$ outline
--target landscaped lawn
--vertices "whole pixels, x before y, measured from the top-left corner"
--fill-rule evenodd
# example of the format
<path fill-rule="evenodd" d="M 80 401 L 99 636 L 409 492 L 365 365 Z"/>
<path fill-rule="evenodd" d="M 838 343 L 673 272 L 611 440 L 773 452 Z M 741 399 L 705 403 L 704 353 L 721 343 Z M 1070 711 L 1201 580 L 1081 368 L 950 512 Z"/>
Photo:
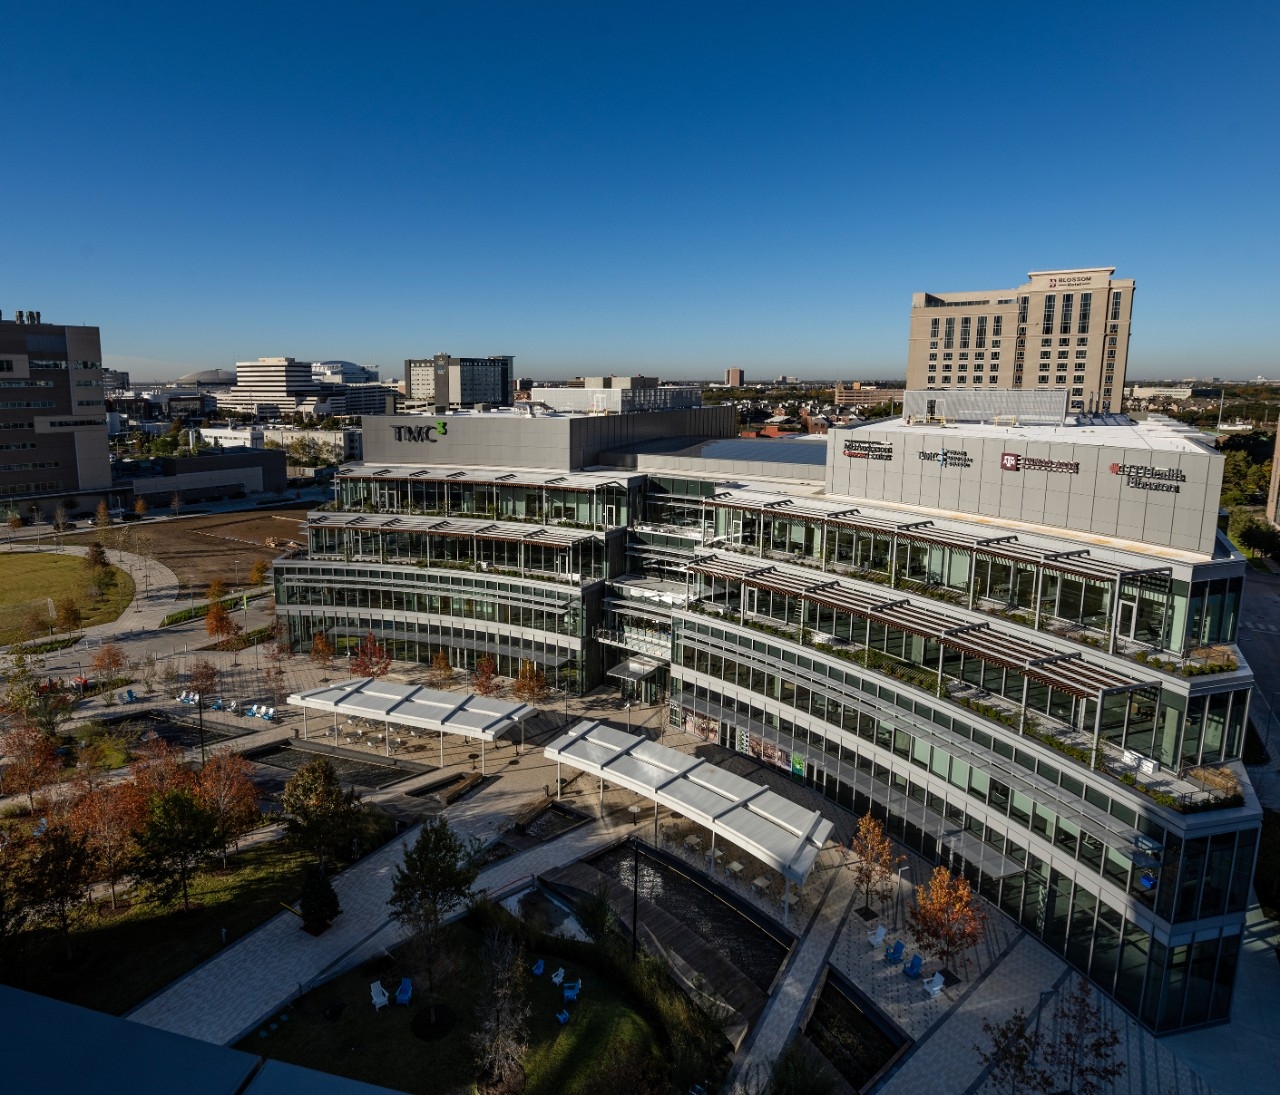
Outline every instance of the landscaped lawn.
<path fill-rule="evenodd" d="M 231 857 L 228 872 L 211 871 L 199 876 L 192 887 L 192 911 L 186 914 L 178 908 L 162 908 L 140 900 L 125 911 L 111 914 L 108 903 L 101 915 L 88 911 L 81 927 L 72 935 L 73 959 L 68 965 L 62 937 L 43 929 L 24 935 L 13 961 L 5 968 L 3 980 L 11 985 L 109 1013 L 122 1014 L 221 949 L 221 928 L 231 943 L 280 911 L 279 903 L 298 900 L 303 874 L 313 857 L 282 842 L 272 842 Z"/>
<path fill-rule="evenodd" d="M 460 925 L 454 929 L 455 968 L 440 996 L 451 1010 L 456 1023 L 446 1036 L 434 1041 L 422 1041 L 413 1031 L 414 1020 L 426 1011 L 425 984 L 419 981 L 410 1007 L 396 1006 L 393 993 L 406 970 L 389 957 L 348 973 L 306 995 L 272 1031 L 269 1024 L 240 1043 L 241 1049 L 301 1065 L 421 1095 L 447 1095 L 470 1090 L 477 1076 L 470 1041 L 481 983 L 478 934 Z M 641 1054 L 657 1054 L 655 1032 L 602 976 L 549 955 L 527 956 L 530 965 L 539 956 L 547 959 L 543 976 L 528 979 L 530 1047 L 526 1062 L 526 1095 L 572 1095 L 600 1090 L 601 1073 L 610 1070 L 622 1048 L 630 1043 Z M 580 1003 L 567 1005 L 573 1018 L 563 1027 L 554 1016 L 564 1005 L 561 989 L 550 982 L 551 971 L 564 964 L 569 980 L 583 979 Z M 376 1012 L 371 1001 L 370 983 L 379 979 L 393 996 L 391 1005 Z"/>
<path fill-rule="evenodd" d="M 82 557 L 38 552 L 0 552 L 0 568 L 5 578 L 0 584 L 0 646 L 22 639 L 19 626 L 23 608 L 36 601 L 47 613 L 47 602 L 68 593 L 75 594 L 83 614 L 82 625 L 89 626 L 115 620 L 133 600 L 134 584 L 128 573 L 112 565 L 117 584 L 101 599 L 91 586 Z"/>

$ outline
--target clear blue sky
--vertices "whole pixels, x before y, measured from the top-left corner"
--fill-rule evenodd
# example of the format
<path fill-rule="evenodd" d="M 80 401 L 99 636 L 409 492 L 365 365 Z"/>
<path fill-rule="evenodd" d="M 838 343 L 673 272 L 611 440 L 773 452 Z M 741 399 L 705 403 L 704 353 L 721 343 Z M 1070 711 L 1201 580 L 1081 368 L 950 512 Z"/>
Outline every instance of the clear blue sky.
<path fill-rule="evenodd" d="M 752 376 L 901 376 L 911 291 L 1012 288 L 1032 269 L 1110 264 L 1137 281 L 1130 375 L 1280 375 L 1272 329 L 1277 287 L 1277 4 L 1144 3 L 1100 5 L 522 2 L 436 4 L 123 4 L 10 3 L 3 14 L 3 116 L 9 153 L 0 177 L 5 242 L 0 309 L 39 308 L 49 321 L 99 324 L 108 361 L 148 378 L 265 355 L 355 359 L 398 377 L 405 356 L 513 352 L 522 376 L 641 370 L 666 377 L 709 376 L 738 364 Z"/>

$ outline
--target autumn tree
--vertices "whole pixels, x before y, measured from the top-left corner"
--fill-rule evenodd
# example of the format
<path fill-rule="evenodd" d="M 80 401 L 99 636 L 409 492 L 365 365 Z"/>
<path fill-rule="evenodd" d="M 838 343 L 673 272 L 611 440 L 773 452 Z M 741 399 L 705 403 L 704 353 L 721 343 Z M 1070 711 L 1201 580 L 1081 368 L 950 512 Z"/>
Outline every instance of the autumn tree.
<path fill-rule="evenodd" d="M 510 936 L 490 927 L 485 936 L 482 957 L 484 978 L 477 1008 L 477 1027 L 471 1038 L 478 1068 L 487 1081 L 490 1090 L 504 1091 L 518 1090 L 517 1082 L 523 1076 L 523 1061 L 528 1049 L 530 1007 L 525 989 L 525 965 L 523 952 Z"/>
<path fill-rule="evenodd" d="M 433 655 L 428 672 L 428 682 L 432 687 L 440 688 L 449 683 L 454 673 L 446 650 L 440 649 Z"/>
<path fill-rule="evenodd" d="M 473 847 L 467 845 L 452 829 L 442 814 L 424 820 L 415 843 L 405 848 L 403 863 L 396 867 L 390 900 L 391 915 L 408 933 L 411 948 L 427 982 L 433 1024 L 435 1020 L 434 983 L 441 962 L 444 920 L 451 911 L 473 900 L 472 886 L 478 874 Z"/>
<path fill-rule="evenodd" d="M 215 577 L 208 584 L 205 595 L 207 601 L 214 602 L 221 600 L 227 596 L 227 586 L 223 579 Z"/>
<path fill-rule="evenodd" d="M 295 652 L 289 636 L 287 623 L 278 618 L 272 626 L 272 641 L 264 647 L 264 657 L 270 662 L 278 665 L 292 658 Z"/>
<path fill-rule="evenodd" d="M 916 906 L 908 911 L 909 929 L 919 947 L 926 952 L 937 955 L 947 964 L 960 953 L 976 945 L 981 937 L 986 916 L 977 909 L 970 885 L 962 876 L 954 875 L 946 866 L 938 865 L 926 883 L 916 888 Z"/>
<path fill-rule="evenodd" d="M 251 765 L 239 754 L 228 749 L 221 749 L 213 752 L 200 771 L 195 784 L 195 793 L 198 800 L 214 817 L 217 843 L 225 870 L 229 846 L 256 827 L 261 817 L 256 790 L 251 779 Z"/>
<path fill-rule="evenodd" d="M 202 765 L 205 760 L 205 746 L 203 720 L 204 709 L 218 690 L 220 677 L 219 669 L 208 659 L 201 659 L 192 664 L 188 674 L 188 678 L 197 696 L 197 711 Z"/>
<path fill-rule="evenodd" d="M 69 593 L 61 596 L 55 601 L 55 629 L 69 634 L 81 626 L 83 615 L 80 605 L 76 598 Z"/>
<path fill-rule="evenodd" d="M 1126 1062 L 1115 1057 L 1120 1040 L 1118 1032 L 1104 1021 L 1089 983 L 1077 976 L 1059 998 L 1054 1014 L 1055 1036 L 1044 1045 L 1044 1060 L 1053 1077 L 1053 1090 L 1078 1095 L 1096 1095 L 1105 1090 L 1126 1070 Z"/>
<path fill-rule="evenodd" d="M 17 792 L 27 795 L 29 808 L 35 812 L 35 794 L 53 782 L 61 771 L 61 762 L 52 739 L 31 724 L 17 726 L 6 733 L 0 741 L 0 750 L 9 760 L 3 774 L 9 793 Z"/>
<path fill-rule="evenodd" d="M 21 641 L 29 642 L 45 638 L 49 633 L 49 627 L 51 620 L 49 613 L 43 602 L 37 602 L 25 606 L 19 619 L 18 627 Z"/>
<path fill-rule="evenodd" d="M 145 802 L 179 789 L 189 789 L 194 777 L 192 772 L 183 764 L 181 751 L 170 745 L 161 738 L 154 737 L 138 745 L 137 758 L 132 766 L 134 781 Z"/>
<path fill-rule="evenodd" d="M 53 519 L 53 526 L 55 531 L 60 533 L 66 530 L 68 522 L 68 511 L 64 505 L 59 504 L 54 508 Z"/>
<path fill-rule="evenodd" d="M 135 848 L 134 833 L 141 825 L 146 813 L 146 804 L 135 782 L 93 785 L 73 803 L 69 816 L 69 825 L 85 837 L 93 857 L 96 878 L 107 882 L 110 888 L 112 909 L 117 907 L 117 885 L 129 864 Z"/>
<path fill-rule="evenodd" d="M 95 526 L 99 528 L 105 528 L 111 525 L 113 521 L 108 503 L 104 500 L 99 503 L 95 511 Z"/>
<path fill-rule="evenodd" d="M 133 512 L 141 518 L 145 516 L 149 508 L 145 499 L 139 496 L 135 500 L 133 506 Z"/>
<path fill-rule="evenodd" d="M 264 584 L 271 570 L 271 563 L 266 560 L 259 559 L 254 561 L 249 570 L 249 581 L 251 585 L 258 586 Z"/>
<path fill-rule="evenodd" d="M 334 649 L 326 633 L 322 631 L 315 633 L 312 637 L 312 644 L 309 656 L 311 661 L 324 668 L 330 667 L 334 656 Z"/>
<path fill-rule="evenodd" d="M 351 660 L 351 671 L 357 676 L 379 678 L 389 671 L 392 659 L 389 654 L 370 630 L 356 648 Z"/>
<path fill-rule="evenodd" d="M 56 927 L 65 939 L 67 960 L 72 957 L 71 932 L 83 911 L 92 877 L 93 861 L 87 839 L 64 822 L 50 825 L 32 846 L 27 866 L 28 895 L 33 911 Z"/>
<path fill-rule="evenodd" d="M 175 492 L 171 495 L 170 502 L 170 509 L 173 516 L 176 517 L 179 515 L 183 502 L 182 496 L 180 492 Z"/>
<path fill-rule="evenodd" d="M 896 867 L 905 860 L 905 856 L 894 854 L 893 847 L 882 823 L 868 812 L 860 818 L 850 846 L 856 858 L 852 870 L 857 884 L 864 892 L 865 904 L 869 908 L 873 892 L 882 902 L 887 893 Z"/>
<path fill-rule="evenodd" d="M 1015 1095 L 1022 1091 L 1049 1091 L 1052 1078 L 1049 1073 L 1037 1067 L 1034 1060 L 1039 1043 L 1039 1036 L 1027 1030 L 1028 1019 L 1023 1009 L 1019 1008 L 1003 1023 L 994 1023 L 989 1019 L 983 1019 L 982 1028 L 987 1038 L 987 1044 L 974 1046 L 986 1068 L 990 1069 L 990 1078 L 1000 1092 Z"/>
<path fill-rule="evenodd" d="M 128 663 L 128 659 L 124 649 L 118 644 L 111 641 L 101 646 L 92 659 L 90 665 L 94 672 L 102 676 L 108 681 L 115 681 L 123 675 Z"/>
<path fill-rule="evenodd" d="M 316 854 L 320 867 L 324 869 L 328 852 L 343 843 L 351 834 L 359 812 L 358 797 L 354 789 L 343 791 L 336 772 L 328 758 L 320 756 L 300 767 L 285 785 L 281 805 L 288 816 L 287 827 L 290 834 L 306 848 Z"/>
<path fill-rule="evenodd" d="M 496 692 L 498 687 L 496 661 L 489 655 L 485 655 L 477 660 L 472 679 L 472 688 L 477 694 L 488 696 Z"/>
<path fill-rule="evenodd" d="M 12 513 L 7 516 L 5 523 L 9 533 L 9 547 L 12 552 L 13 546 L 13 533 L 20 530 L 23 526 L 22 517 L 16 513 Z"/>
<path fill-rule="evenodd" d="M 137 848 L 132 865 L 133 871 L 161 903 L 170 904 L 181 894 L 184 910 L 190 910 L 189 888 L 204 859 L 218 847 L 217 819 L 197 798 L 190 789 L 174 789 L 150 798 L 145 819 L 136 837 Z"/>
<path fill-rule="evenodd" d="M 513 690 L 518 699 L 535 706 L 540 705 L 545 699 L 547 692 L 547 687 L 544 673 L 530 659 L 523 659 L 518 676 L 513 686 Z"/>
<path fill-rule="evenodd" d="M 218 601 L 211 601 L 205 620 L 205 628 L 208 635 L 218 641 L 233 639 L 239 634 L 242 629 L 240 624 L 235 621 L 232 615 L 224 604 Z"/>

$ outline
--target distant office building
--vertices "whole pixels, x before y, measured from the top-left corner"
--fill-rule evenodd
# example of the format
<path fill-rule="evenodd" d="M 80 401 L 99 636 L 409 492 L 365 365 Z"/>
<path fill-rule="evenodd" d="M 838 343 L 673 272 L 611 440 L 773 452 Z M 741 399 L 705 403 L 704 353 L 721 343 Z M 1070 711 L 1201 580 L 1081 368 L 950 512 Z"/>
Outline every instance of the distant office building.
<path fill-rule="evenodd" d="M 630 377 L 597 376 L 576 378 L 571 386 L 532 387 L 529 399 L 535 403 L 542 403 L 558 411 L 603 414 L 624 414 L 652 411 L 684 410 L 701 407 L 701 388 L 696 385 L 662 385 L 658 377 L 634 376 Z"/>
<path fill-rule="evenodd" d="M 331 413 L 337 416 L 371 416 L 397 413 L 404 403 L 404 396 L 390 385 L 379 383 L 356 383 L 337 386 L 324 386 L 328 396 Z"/>
<path fill-rule="evenodd" d="M 1124 395 L 1127 399 L 1142 400 L 1154 399 L 1172 401 L 1180 401 L 1192 398 L 1193 390 L 1190 386 L 1152 386 L 1134 385 L 1125 389 Z"/>
<path fill-rule="evenodd" d="M 725 385 L 731 387 L 742 387 L 745 382 L 745 374 L 743 369 L 739 368 L 728 368 L 725 372 Z"/>
<path fill-rule="evenodd" d="M 435 406 L 464 408 L 482 404 L 493 406 L 510 406 L 513 401 L 512 392 L 513 356 L 497 355 L 479 358 L 457 358 L 441 353 L 427 359 L 409 359 L 405 361 L 406 398 L 412 402 L 431 404 Z"/>
<path fill-rule="evenodd" d="M 378 383 L 378 369 L 359 365 L 353 362 L 334 360 L 335 361 L 311 362 L 312 378 L 319 383 L 338 384 L 357 384 Z"/>
<path fill-rule="evenodd" d="M 902 389 L 880 387 L 853 382 L 847 385 L 837 381 L 834 388 L 834 402 L 837 407 L 855 407 L 870 406 L 886 402 L 892 398 L 898 400 L 902 399 Z"/>
<path fill-rule="evenodd" d="M 102 372 L 102 380 L 104 391 L 125 391 L 130 389 L 130 373 L 104 368 Z"/>
<path fill-rule="evenodd" d="M 1114 267 L 1031 272 L 1028 283 L 1016 289 L 912 294 L 907 379 L 908 389 L 976 387 L 1020 389 L 1054 387 L 1069 389 L 1070 410 L 1092 412 L 1119 409 L 1127 361 L 1134 280 L 1113 278 Z"/>
<path fill-rule="evenodd" d="M 99 328 L 90 326 L 67 326 L 43 322 L 39 312 L 27 311 L 8 319 L 0 312 L 0 507 L 30 509 L 32 499 L 111 488 L 111 482 Z"/>
<path fill-rule="evenodd" d="M 331 413 L 326 389 L 313 379 L 311 363 L 287 357 L 272 357 L 236 363 L 236 385 L 218 394 L 218 408 L 269 418 L 276 418 L 300 412 L 322 416 Z"/>

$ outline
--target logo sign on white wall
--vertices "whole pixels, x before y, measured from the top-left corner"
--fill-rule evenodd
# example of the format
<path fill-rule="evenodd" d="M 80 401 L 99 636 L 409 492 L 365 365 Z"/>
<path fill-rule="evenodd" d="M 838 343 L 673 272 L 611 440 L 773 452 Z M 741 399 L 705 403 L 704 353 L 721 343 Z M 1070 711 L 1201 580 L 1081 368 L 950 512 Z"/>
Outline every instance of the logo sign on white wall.
<path fill-rule="evenodd" d="M 845 441 L 843 452 L 846 457 L 854 459 L 864 459 L 884 461 L 891 461 L 894 455 L 892 443 L 888 442 L 875 440 L 856 440 L 850 439 Z"/>
<path fill-rule="evenodd" d="M 1023 456 L 1019 454 L 1006 452 L 1001 454 L 1000 464 L 1003 471 L 1037 471 L 1072 474 L 1079 474 L 1079 463 L 1075 461 L 1052 460 L 1044 458 Z"/>
<path fill-rule="evenodd" d="M 921 461 L 935 462 L 944 467 L 967 468 L 972 467 L 973 459 L 965 450 L 949 450 L 942 448 L 936 451 L 920 451 L 918 455 Z"/>
<path fill-rule="evenodd" d="M 1109 467 L 1111 474 L 1123 476 L 1126 485 L 1132 488 L 1150 491 L 1180 493 L 1180 483 L 1186 482 L 1186 474 L 1179 468 L 1159 468 L 1148 466 L 1117 463 L 1112 463 Z"/>

